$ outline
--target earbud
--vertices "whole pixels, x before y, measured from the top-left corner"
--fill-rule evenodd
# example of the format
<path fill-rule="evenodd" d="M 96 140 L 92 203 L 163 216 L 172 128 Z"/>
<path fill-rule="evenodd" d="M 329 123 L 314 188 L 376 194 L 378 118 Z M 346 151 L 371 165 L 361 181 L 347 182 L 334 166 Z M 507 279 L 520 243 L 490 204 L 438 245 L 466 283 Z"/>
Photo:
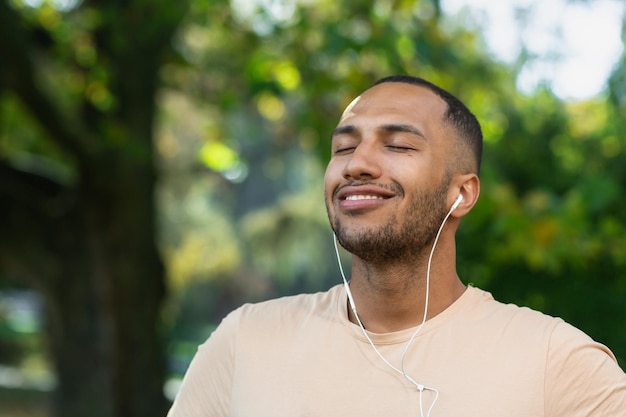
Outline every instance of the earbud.
<path fill-rule="evenodd" d="M 460 194 L 455 201 L 452 206 L 450 210 L 451 212 L 455 210 L 460 204 L 463 200 L 463 196 Z"/>

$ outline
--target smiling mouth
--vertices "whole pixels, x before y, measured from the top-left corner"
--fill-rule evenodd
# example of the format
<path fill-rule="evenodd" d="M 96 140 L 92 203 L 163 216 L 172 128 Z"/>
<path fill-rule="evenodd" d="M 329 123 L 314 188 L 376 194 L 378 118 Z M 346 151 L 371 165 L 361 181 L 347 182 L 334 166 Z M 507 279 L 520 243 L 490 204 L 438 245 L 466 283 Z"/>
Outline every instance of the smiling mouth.
<path fill-rule="evenodd" d="M 349 195 L 345 197 L 345 200 L 349 200 L 353 201 L 360 200 L 380 200 L 384 199 L 384 197 L 376 195 Z"/>

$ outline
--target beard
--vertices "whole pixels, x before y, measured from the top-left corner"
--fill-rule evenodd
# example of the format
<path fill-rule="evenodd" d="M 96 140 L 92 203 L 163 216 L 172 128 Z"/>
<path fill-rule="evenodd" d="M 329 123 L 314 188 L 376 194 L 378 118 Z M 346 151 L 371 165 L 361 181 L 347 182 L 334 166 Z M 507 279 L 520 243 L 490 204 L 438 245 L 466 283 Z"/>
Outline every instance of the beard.
<path fill-rule="evenodd" d="M 384 224 L 376 227 L 363 228 L 359 230 L 348 230 L 337 215 L 331 218 L 330 209 L 328 213 L 331 226 L 341 246 L 354 255 L 368 262 L 377 263 L 395 262 L 402 259 L 407 259 L 421 253 L 432 244 L 447 213 L 446 199 L 450 177 L 448 173 L 443 181 L 434 190 L 421 192 L 414 197 L 406 211 L 393 213 Z"/>

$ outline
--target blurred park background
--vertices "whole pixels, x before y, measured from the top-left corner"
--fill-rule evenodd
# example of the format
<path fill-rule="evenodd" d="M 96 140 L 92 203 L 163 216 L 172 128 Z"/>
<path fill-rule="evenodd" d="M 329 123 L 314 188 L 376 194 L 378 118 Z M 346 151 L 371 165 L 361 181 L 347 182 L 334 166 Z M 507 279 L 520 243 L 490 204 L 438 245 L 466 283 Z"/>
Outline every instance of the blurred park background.
<path fill-rule="evenodd" d="M 459 273 L 464 281 L 486 289 L 503 301 L 525 305 L 562 317 L 613 349 L 623 368 L 626 359 L 626 55 L 619 51 L 598 90 L 580 97 L 557 92 L 556 83 L 540 77 L 529 85 L 529 69 L 555 66 L 567 58 L 560 25 L 553 26 L 552 38 L 532 38 L 548 49 L 539 52 L 521 35 L 505 60 L 489 47 L 485 14 L 470 6 L 448 9 L 444 0 L 0 0 L 0 417 L 163 417 L 197 345 L 202 342 L 225 314 L 242 303 L 305 291 L 320 291 L 340 282 L 322 198 L 322 177 L 329 150 L 329 136 L 345 104 L 379 77 L 394 73 L 418 74 L 456 93 L 476 113 L 484 128 L 485 148 L 481 199 L 459 231 Z M 530 31 L 541 15 L 537 1 L 509 9 L 514 20 L 488 36 L 499 38 Z M 592 9 L 612 1 L 548 0 L 540 3 Z M 601 49 L 607 45 L 592 25 L 581 24 L 575 31 Z M 620 5 L 615 43 L 624 44 L 624 9 Z M 583 71 L 576 76 L 582 86 L 591 75 Z"/>

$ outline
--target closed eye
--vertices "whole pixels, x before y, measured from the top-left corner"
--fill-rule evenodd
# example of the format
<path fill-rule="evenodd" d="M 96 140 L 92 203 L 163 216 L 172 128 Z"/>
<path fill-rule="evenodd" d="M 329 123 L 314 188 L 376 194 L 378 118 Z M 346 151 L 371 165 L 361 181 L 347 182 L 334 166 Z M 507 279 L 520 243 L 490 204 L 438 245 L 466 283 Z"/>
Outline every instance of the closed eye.
<path fill-rule="evenodd" d="M 348 153 L 354 151 L 355 147 L 342 147 L 344 148 L 339 148 L 334 151 L 335 154 L 343 154 Z"/>
<path fill-rule="evenodd" d="M 414 151 L 415 149 L 415 148 L 403 146 L 389 145 L 387 145 L 387 148 L 396 151 Z"/>

